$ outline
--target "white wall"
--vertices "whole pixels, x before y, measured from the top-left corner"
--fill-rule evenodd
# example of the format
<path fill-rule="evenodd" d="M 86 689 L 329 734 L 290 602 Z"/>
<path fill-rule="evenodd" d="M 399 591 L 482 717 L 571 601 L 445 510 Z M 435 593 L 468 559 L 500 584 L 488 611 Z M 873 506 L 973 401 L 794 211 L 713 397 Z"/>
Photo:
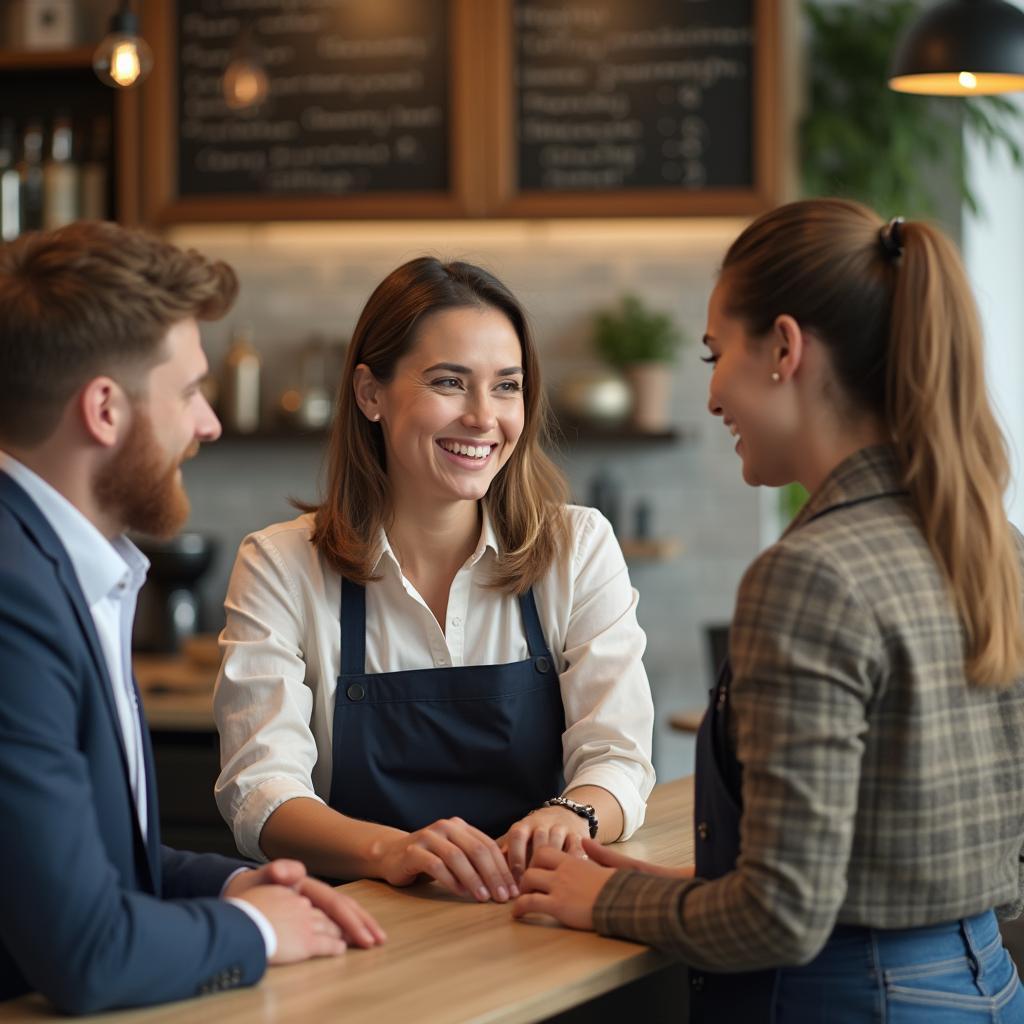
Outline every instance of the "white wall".
<path fill-rule="evenodd" d="M 1024 529 L 1024 280 L 1024 168 L 1014 168 L 1004 152 L 991 158 L 978 140 L 968 135 L 964 138 L 973 188 L 985 209 L 979 217 L 965 211 L 962 235 L 963 254 L 981 312 L 985 334 L 987 375 L 990 391 L 1008 442 L 1011 455 L 1011 482 L 1006 501 L 1009 518 L 1019 528 Z M 1024 111 L 1024 95 L 1018 93 L 1011 98 Z M 1024 147 L 1024 127 L 1017 126 L 1018 142 Z M 1024 0 L 1011 0 L 1015 5 L 1024 9 Z"/>

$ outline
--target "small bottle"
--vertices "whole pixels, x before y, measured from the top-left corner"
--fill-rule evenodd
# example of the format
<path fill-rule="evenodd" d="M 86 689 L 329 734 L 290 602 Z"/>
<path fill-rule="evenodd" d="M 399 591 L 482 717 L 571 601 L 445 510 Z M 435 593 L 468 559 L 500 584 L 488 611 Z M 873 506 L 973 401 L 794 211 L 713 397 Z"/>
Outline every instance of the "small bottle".
<path fill-rule="evenodd" d="M 258 429 L 260 418 L 260 392 L 261 360 L 252 343 L 252 329 L 247 327 L 235 332 L 225 358 L 220 406 L 221 418 L 227 430 L 238 433 L 252 433 Z"/>
<path fill-rule="evenodd" d="M 634 538 L 638 540 L 645 540 L 650 539 L 651 533 L 651 524 L 652 512 L 651 505 L 646 500 L 640 500 L 636 505 L 634 509 Z"/>
<path fill-rule="evenodd" d="M 13 118 L 5 117 L 0 120 L 0 241 L 7 242 L 17 238 L 21 230 L 20 187 L 20 176 L 16 163 L 16 128 Z"/>
<path fill-rule="evenodd" d="M 18 165 L 20 180 L 20 226 L 22 231 L 34 230 L 42 227 L 43 205 L 43 173 L 42 169 L 43 129 L 42 124 L 37 120 L 32 120 L 26 124 L 22 138 L 21 155 Z"/>
<path fill-rule="evenodd" d="M 55 229 L 78 219 L 79 201 L 79 165 L 74 161 L 73 146 L 73 132 L 71 118 L 61 113 L 55 118 L 52 130 L 49 156 L 43 164 L 43 213 L 42 220 L 44 229 Z"/>
<path fill-rule="evenodd" d="M 605 469 L 601 469 L 591 481 L 590 486 L 590 505 L 602 513 L 609 522 L 614 532 L 618 534 L 620 524 L 621 508 L 621 488 L 614 478 Z"/>
<path fill-rule="evenodd" d="M 315 430 L 325 428 L 331 418 L 332 404 L 327 372 L 328 349 L 325 341 L 318 336 L 313 336 L 303 348 L 300 357 L 300 364 L 302 377 L 301 402 L 298 417 L 304 428 Z"/>
<path fill-rule="evenodd" d="M 79 209 L 81 218 L 89 220 L 106 220 L 109 215 L 108 182 L 108 164 L 110 160 L 110 118 L 102 114 L 93 121 L 90 142 L 84 151 L 84 158 L 80 174 L 80 190 Z"/>

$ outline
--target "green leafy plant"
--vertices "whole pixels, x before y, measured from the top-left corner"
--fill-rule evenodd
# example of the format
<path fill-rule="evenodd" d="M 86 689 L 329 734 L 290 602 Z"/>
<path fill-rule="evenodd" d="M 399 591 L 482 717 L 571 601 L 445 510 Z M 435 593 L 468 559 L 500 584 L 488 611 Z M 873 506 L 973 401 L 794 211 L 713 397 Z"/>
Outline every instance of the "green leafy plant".
<path fill-rule="evenodd" d="M 678 349 L 687 339 L 668 314 L 651 310 L 635 295 L 627 294 L 622 299 L 618 309 L 601 312 L 595 317 L 595 346 L 599 354 L 611 365 L 617 367 L 646 362 L 668 362 L 673 360 Z"/>
<path fill-rule="evenodd" d="M 788 524 L 800 511 L 809 498 L 808 492 L 801 484 L 794 482 L 780 488 L 778 492 L 778 505 L 780 518 L 783 524 Z"/>
<path fill-rule="evenodd" d="M 1012 129 L 1022 116 L 1015 106 L 1001 96 L 936 98 L 896 93 L 887 87 L 889 60 L 902 34 L 922 6 L 915 0 L 848 0 L 839 4 L 822 0 L 804 0 L 809 26 L 809 105 L 800 130 L 802 185 L 806 195 L 839 195 L 863 201 L 884 215 L 929 216 L 936 214 L 935 167 L 946 168 L 965 205 L 976 213 L 981 207 L 971 186 L 961 137 L 964 126 L 982 140 L 990 152 L 1004 147 L 1017 167 L 1022 163 L 1022 151 Z"/>

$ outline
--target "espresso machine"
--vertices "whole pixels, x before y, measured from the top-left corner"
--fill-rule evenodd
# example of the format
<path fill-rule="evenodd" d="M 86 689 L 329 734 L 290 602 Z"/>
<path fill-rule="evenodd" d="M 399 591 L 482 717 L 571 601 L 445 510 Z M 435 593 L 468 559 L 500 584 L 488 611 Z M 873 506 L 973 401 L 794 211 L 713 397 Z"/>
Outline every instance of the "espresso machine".
<path fill-rule="evenodd" d="M 133 632 L 133 649 L 140 652 L 176 653 L 180 648 L 182 641 L 202 629 L 203 609 L 197 584 L 212 562 L 218 546 L 214 538 L 197 532 L 186 532 L 166 541 L 158 541 L 147 538 L 132 538 L 150 561 L 151 566 L 146 583 L 140 592 Z"/>

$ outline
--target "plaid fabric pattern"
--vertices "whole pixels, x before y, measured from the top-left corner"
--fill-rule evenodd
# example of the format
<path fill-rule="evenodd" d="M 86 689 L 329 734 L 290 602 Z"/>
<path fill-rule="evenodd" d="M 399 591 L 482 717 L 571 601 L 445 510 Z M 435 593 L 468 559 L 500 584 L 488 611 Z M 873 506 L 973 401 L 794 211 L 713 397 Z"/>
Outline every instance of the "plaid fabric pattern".
<path fill-rule="evenodd" d="M 902 929 L 950 920 L 1018 901 L 1024 824 L 1024 681 L 1004 691 L 968 686 L 963 665 L 964 634 L 945 582 L 915 520 L 891 447 L 863 449 L 839 465 L 778 543 L 757 558 L 740 585 L 731 633 L 733 740 L 743 771 L 741 850 L 735 871 L 715 881 L 665 879 L 618 871 L 601 892 L 594 912 L 597 930 L 667 949 L 702 969 L 740 971 L 809 961 L 837 922 Z"/>

